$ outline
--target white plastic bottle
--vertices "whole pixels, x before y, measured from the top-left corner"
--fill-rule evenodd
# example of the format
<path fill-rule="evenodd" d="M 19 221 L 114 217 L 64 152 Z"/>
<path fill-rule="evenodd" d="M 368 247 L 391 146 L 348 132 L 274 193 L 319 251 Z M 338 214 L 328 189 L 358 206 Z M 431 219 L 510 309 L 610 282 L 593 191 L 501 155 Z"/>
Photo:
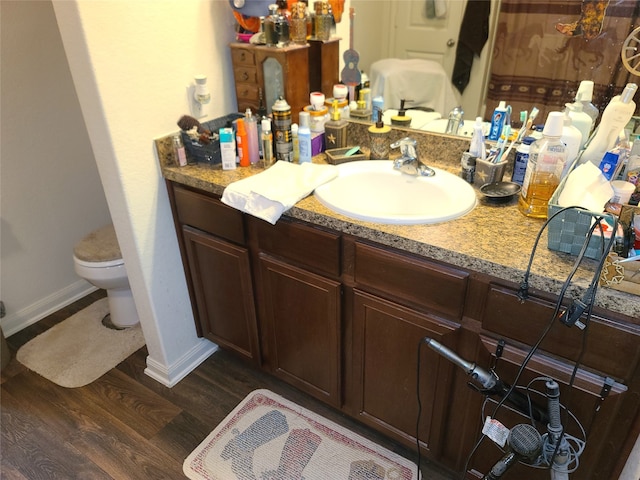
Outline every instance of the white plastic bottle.
<path fill-rule="evenodd" d="M 628 83 L 620 96 L 613 97 L 602 114 L 602 118 L 595 134 L 581 157 L 581 164 L 589 161 L 598 167 L 606 152 L 614 147 L 617 138 L 621 131 L 626 125 L 634 114 L 636 106 L 633 97 L 637 90 L 637 85 L 633 83 Z"/>
<path fill-rule="evenodd" d="M 560 112 L 550 112 L 545 123 L 542 138 L 534 142 L 531 146 L 527 167 L 518 205 L 519 211 L 526 216 L 536 218 L 547 218 L 548 202 L 560 183 L 565 166 L 567 153 L 565 145 L 561 139 L 564 123 L 564 114 Z"/>
<path fill-rule="evenodd" d="M 310 114 L 307 112 L 300 112 L 299 117 L 298 137 L 299 147 L 299 163 L 312 162 L 312 157 L 311 135 L 310 126 Z"/>
<path fill-rule="evenodd" d="M 568 111 L 565 109 L 564 116 L 564 122 L 561 139 L 565 144 L 567 148 L 567 156 L 563 173 L 563 177 L 567 174 L 569 169 L 577 158 L 581 148 L 581 144 L 583 139 L 582 134 L 578 128 L 572 124 L 571 118 Z"/>
<path fill-rule="evenodd" d="M 486 149 L 485 140 L 483 132 L 483 128 L 482 124 L 483 122 L 482 117 L 477 117 L 473 129 L 473 134 L 470 142 L 469 153 L 478 158 L 485 160 L 486 158 Z"/>
<path fill-rule="evenodd" d="M 576 95 L 575 100 L 580 102 L 583 106 L 583 111 L 589 115 L 592 119 L 592 130 L 596 123 L 600 113 L 598 109 L 592 102 L 593 94 L 594 82 L 590 80 L 583 80 L 580 84 Z"/>
<path fill-rule="evenodd" d="M 566 104 L 566 111 L 569 116 L 571 124 L 580 131 L 581 135 L 580 149 L 583 149 L 590 136 L 593 126 L 593 118 L 583 111 L 583 103 L 577 101 L 572 104 Z"/>

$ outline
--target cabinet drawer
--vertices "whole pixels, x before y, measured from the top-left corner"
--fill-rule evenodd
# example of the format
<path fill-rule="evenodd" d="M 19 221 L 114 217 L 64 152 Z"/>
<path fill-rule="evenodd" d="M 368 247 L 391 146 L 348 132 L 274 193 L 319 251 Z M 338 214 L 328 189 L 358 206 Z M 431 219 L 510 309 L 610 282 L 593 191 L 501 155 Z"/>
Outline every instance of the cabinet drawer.
<path fill-rule="evenodd" d="M 246 83 L 236 83 L 236 95 L 238 100 L 246 100 L 258 102 L 259 98 L 259 87 L 256 83 L 252 84 Z"/>
<path fill-rule="evenodd" d="M 236 83 L 245 83 L 254 84 L 258 81 L 257 76 L 257 71 L 255 67 L 238 66 L 234 68 L 234 76 Z"/>
<path fill-rule="evenodd" d="M 469 274 L 466 272 L 425 260 L 360 243 L 355 243 L 354 280 L 360 288 L 370 287 L 379 294 L 393 299 L 407 302 L 412 306 L 419 306 L 444 315 L 448 318 L 458 320 L 462 318 Z"/>
<path fill-rule="evenodd" d="M 237 48 L 232 45 L 231 52 L 232 57 L 232 61 L 234 65 L 255 65 L 255 58 L 254 53 L 250 50 L 246 48 Z"/>
<path fill-rule="evenodd" d="M 483 328 L 499 335 L 531 345 L 535 344 L 551 320 L 555 307 L 554 303 L 530 295 L 524 303 L 517 297 L 517 292 L 501 285 L 490 284 L 486 301 L 486 305 L 481 319 Z M 637 328 L 625 329 L 609 320 L 593 315 L 589 326 L 586 347 L 581 363 L 586 366 L 618 379 L 629 380 L 635 369 L 640 355 L 640 333 Z M 572 361 L 578 359 L 582 346 L 583 332 L 577 327 L 568 328 L 555 319 L 554 324 L 541 345 L 541 349 Z"/>
<path fill-rule="evenodd" d="M 181 224 L 188 225 L 233 242 L 240 244 L 245 244 L 245 234 L 242 213 L 223 204 L 218 200 L 203 193 L 199 193 L 174 185 L 174 190 L 176 206 L 176 214 Z"/>
<path fill-rule="evenodd" d="M 260 250 L 276 256 L 284 258 L 294 262 L 300 266 L 308 268 L 314 271 L 336 277 L 340 276 L 340 250 L 341 242 L 338 234 L 321 230 L 300 223 L 289 221 L 281 218 L 275 226 L 260 220 L 248 218 L 255 229 L 257 245 Z"/>

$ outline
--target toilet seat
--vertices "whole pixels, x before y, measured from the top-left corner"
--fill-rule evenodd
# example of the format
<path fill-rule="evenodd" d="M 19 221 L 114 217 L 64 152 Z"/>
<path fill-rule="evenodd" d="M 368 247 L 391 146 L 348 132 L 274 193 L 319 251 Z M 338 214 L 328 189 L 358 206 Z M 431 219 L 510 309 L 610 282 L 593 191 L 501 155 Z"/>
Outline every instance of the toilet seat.
<path fill-rule="evenodd" d="M 90 233 L 74 246 L 74 257 L 77 263 L 86 267 L 95 268 L 102 268 L 118 266 L 124 264 L 113 225 L 109 224 Z"/>
<path fill-rule="evenodd" d="M 115 267 L 120 266 L 125 264 L 122 258 L 106 261 L 97 262 L 95 261 L 85 261 L 80 259 L 74 255 L 74 260 L 76 263 L 78 265 L 89 268 L 104 268 Z"/>

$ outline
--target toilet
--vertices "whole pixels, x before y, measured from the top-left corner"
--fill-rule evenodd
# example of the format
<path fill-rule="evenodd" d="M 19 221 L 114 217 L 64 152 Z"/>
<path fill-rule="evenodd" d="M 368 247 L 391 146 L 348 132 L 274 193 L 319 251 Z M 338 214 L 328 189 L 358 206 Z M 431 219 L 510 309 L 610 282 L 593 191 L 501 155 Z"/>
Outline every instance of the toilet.
<path fill-rule="evenodd" d="M 75 245 L 73 254 L 75 272 L 90 283 L 99 288 L 105 289 L 107 293 L 110 316 L 110 323 L 116 328 L 126 328 L 136 325 L 139 321 L 126 270 L 122 257 L 113 225 L 107 225 L 90 233 Z"/>

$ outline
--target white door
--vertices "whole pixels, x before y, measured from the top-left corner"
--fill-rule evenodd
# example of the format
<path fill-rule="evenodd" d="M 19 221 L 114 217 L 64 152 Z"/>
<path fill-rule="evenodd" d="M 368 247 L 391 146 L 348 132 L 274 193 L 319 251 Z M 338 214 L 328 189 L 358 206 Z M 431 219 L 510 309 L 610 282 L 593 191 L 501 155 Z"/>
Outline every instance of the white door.
<path fill-rule="evenodd" d="M 442 64 L 449 78 L 451 78 L 456 55 L 456 44 L 466 3 L 462 0 L 435 0 L 434 4 L 442 5 L 444 9 L 444 15 L 440 18 L 427 18 L 427 0 L 396 0 L 391 2 L 391 10 L 388 23 L 390 44 L 389 57 L 398 58 L 418 58 L 434 60 Z"/>

